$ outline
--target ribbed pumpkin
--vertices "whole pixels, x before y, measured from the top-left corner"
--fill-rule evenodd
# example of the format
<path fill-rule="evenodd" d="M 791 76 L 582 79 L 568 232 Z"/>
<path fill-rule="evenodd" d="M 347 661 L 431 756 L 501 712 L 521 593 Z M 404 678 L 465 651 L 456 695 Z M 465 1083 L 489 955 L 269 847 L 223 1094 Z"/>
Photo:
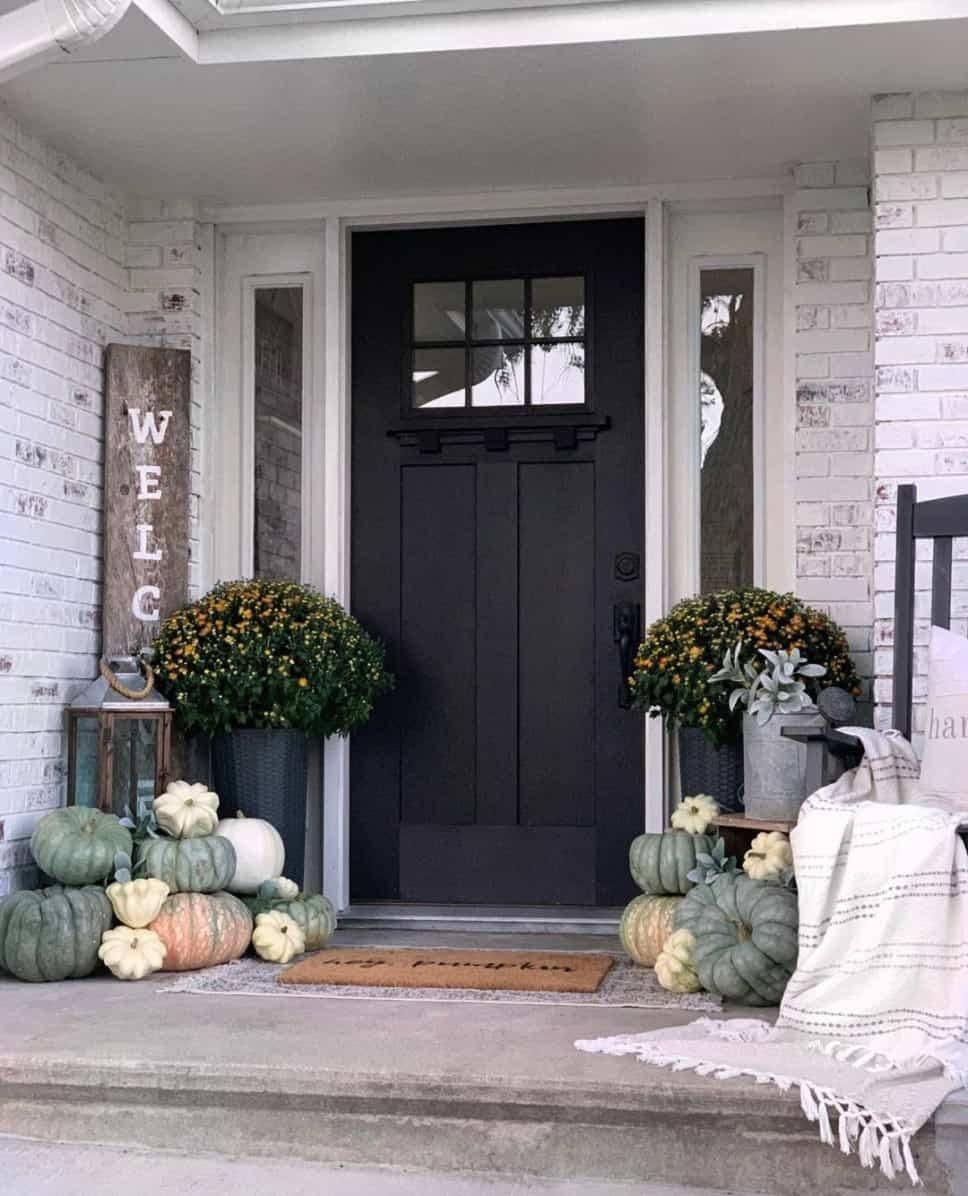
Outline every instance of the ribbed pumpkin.
<path fill-rule="evenodd" d="M 631 958 L 638 963 L 650 967 L 654 966 L 667 938 L 673 933 L 675 914 L 683 898 L 675 896 L 662 896 L 642 895 L 633 899 L 625 909 L 620 922 L 619 931 L 622 946 Z"/>
<path fill-rule="evenodd" d="M 796 964 L 798 952 L 798 910 L 796 894 L 786 886 L 750 878 L 741 873 L 728 873 L 716 877 L 711 883 L 694 887 L 686 897 L 676 914 L 676 929 L 689 929 L 696 939 L 695 968 L 703 988 L 710 992 L 746 1005 L 777 1005 Z"/>
<path fill-rule="evenodd" d="M 37 982 L 81 978 L 93 972 L 98 964 L 98 951 L 103 933 L 111 926 L 113 919 L 111 905 L 102 889 L 96 886 L 65 888 L 58 885 L 34 891 L 17 892 L 0 901 L 0 969 L 24 981 Z"/>
<path fill-rule="evenodd" d="M 168 971 L 187 971 L 218 965 L 240 957 L 249 946 L 253 928 L 253 918 L 246 906 L 236 897 L 226 892 L 207 894 L 196 892 L 178 892 L 166 900 L 158 917 L 148 927 L 159 936 L 166 946 L 164 969 Z"/>
<path fill-rule="evenodd" d="M 119 851 L 130 855 L 132 848 L 132 836 L 115 815 L 103 813 L 97 809 L 79 806 L 70 806 L 52 812 L 40 820 L 33 833 L 30 846 L 35 862 L 44 873 L 64 885 L 81 886 L 102 882 L 114 872 L 114 857 Z"/>
<path fill-rule="evenodd" d="M 662 833 L 646 833 L 633 840 L 629 850 L 630 872 L 635 883 L 647 894 L 685 895 L 694 885 L 687 878 L 687 874 L 696 867 L 696 852 L 710 852 L 716 840 L 710 835 L 695 835 L 680 831 L 670 831 Z"/>
<path fill-rule="evenodd" d="M 181 839 L 153 838 L 140 842 L 137 853 L 136 868 L 139 874 L 159 879 L 168 885 L 171 892 L 214 892 L 224 889 L 233 876 L 236 866 L 235 848 L 228 839 L 213 834 L 202 838 Z"/>
<path fill-rule="evenodd" d="M 288 915 L 301 927 L 305 937 L 305 951 L 317 951 L 325 946 L 332 936 L 336 927 L 336 914 L 330 901 L 322 895 L 301 895 L 292 899 L 253 897 L 243 898 L 245 904 L 254 916 L 264 912 L 277 911 Z"/>

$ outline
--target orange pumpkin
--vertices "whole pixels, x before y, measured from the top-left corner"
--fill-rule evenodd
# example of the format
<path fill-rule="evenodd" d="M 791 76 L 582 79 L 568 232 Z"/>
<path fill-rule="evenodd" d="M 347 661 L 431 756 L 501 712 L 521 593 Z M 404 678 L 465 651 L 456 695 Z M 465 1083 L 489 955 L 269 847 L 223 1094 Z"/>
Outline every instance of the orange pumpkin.
<path fill-rule="evenodd" d="M 236 897 L 226 892 L 207 894 L 192 892 L 178 892 L 165 901 L 158 916 L 150 925 L 166 945 L 165 971 L 195 970 L 221 964 L 240 957 L 249 946 L 253 928 L 253 918 L 246 906 Z"/>

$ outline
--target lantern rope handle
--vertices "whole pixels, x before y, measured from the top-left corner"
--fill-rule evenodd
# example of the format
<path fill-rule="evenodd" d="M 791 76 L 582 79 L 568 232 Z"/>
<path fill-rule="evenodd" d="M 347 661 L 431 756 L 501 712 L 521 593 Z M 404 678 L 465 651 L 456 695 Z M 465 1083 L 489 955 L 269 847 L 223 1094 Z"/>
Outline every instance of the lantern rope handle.
<path fill-rule="evenodd" d="M 103 657 L 100 662 L 100 673 L 111 689 L 132 700 L 138 700 L 147 697 L 153 688 L 155 677 L 153 669 L 149 663 L 138 658 L 139 667 L 144 670 L 145 684 L 141 690 L 133 690 L 120 681 Z"/>

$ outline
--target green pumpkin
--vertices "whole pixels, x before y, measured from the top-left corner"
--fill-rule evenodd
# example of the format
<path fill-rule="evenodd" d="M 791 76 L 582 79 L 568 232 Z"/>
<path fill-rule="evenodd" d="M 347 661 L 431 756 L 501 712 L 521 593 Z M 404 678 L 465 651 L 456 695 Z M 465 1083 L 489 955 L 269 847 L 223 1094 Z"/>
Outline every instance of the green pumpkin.
<path fill-rule="evenodd" d="M 697 852 L 711 852 L 716 839 L 708 835 L 695 835 L 680 831 L 670 831 L 662 833 L 649 833 L 638 836 L 632 843 L 629 850 L 629 865 L 633 880 L 647 894 L 686 895 L 694 886 L 686 875 L 695 868 Z"/>
<path fill-rule="evenodd" d="M 236 854 L 232 843 L 223 836 L 211 835 L 189 839 L 150 838 L 142 841 L 138 847 L 135 868 L 137 875 L 159 879 L 168 885 L 171 893 L 182 892 L 212 893 L 225 888 L 235 872 Z"/>
<path fill-rule="evenodd" d="M 745 1005 L 777 1005 L 796 966 L 798 951 L 798 896 L 788 887 L 769 881 L 751 879 L 741 872 L 718 875 L 711 883 L 694 887 L 680 906 L 675 918 L 676 928 L 690 930 L 696 939 L 695 968 L 703 989 Z"/>
<path fill-rule="evenodd" d="M 28 982 L 58 981 L 83 977 L 92 973 L 98 965 L 98 951 L 103 933 L 112 926 L 113 914 L 110 903 L 103 890 L 96 886 L 65 888 L 58 885 L 39 890 L 17 892 L 0 901 L 0 970 Z"/>
<path fill-rule="evenodd" d="M 64 885 L 81 886 L 104 882 L 114 871 L 114 854 L 121 852 L 130 855 L 132 848 L 132 836 L 116 816 L 83 806 L 70 806 L 50 812 L 38 823 L 33 833 L 30 846 L 35 861 L 42 872 Z"/>
<path fill-rule="evenodd" d="M 290 900 L 262 897 L 243 897 L 242 899 L 254 917 L 263 912 L 276 911 L 289 915 L 305 933 L 305 951 L 315 951 L 325 946 L 331 938 L 336 928 L 336 914 L 330 901 L 322 895 L 300 895 Z"/>

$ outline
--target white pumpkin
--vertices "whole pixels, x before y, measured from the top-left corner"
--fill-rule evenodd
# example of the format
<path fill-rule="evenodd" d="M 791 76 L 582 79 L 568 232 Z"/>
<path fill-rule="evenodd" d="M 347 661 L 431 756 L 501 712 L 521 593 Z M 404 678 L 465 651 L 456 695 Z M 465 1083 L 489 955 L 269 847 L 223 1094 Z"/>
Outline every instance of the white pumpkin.
<path fill-rule="evenodd" d="M 160 970 L 163 966 L 167 948 L 159 935 L 150 929 L 138 929 L 122 926 L 104 932 L 98 953 L 99 957 L 116 977 L 123 980 L 139 980 L 152 973 Z"/>
<path fill-rule="evenodd" d="M 696 943 L 693 933 L 685 928 L 673 933 L 666 941 L 656 961 L 655 972 L 659 984 L 668 991 L 679 993 L 690 993 L 700 991 L 701 987 L 695 968 L 694 956 Z"/>
<path fill-rule="evenodd" d="M 753 840 L 750 848 L 744 855 L 743 870 L 750 878 L 758 880 L 778 880 L 793 869 L 794 865 L 792 849 L 788 836 L 780 831 L 760 832 Z"/>
<path fill-rule="evenodd" d="M 269 962 L 285 964 L 305 951 L 305 936 L 302 927 L 290 916 L 280 911 L 269 911 L 257 915 L 252 938 L 252 945 L 260 957 Z"/>
<path fill-rule="evenodd" d="M 255 895 L 266 881 L 281 877 L 285 861 L 285 851 L 282 839 L 274 827 L 265 820 L 245 817 L 241 812 L 235 818 L 220 820 L 215 833 L 230 840 L 236 852 L 236 869 L 231 880 L 226 887 L 230 892 L 247 895 Z"/>
<path fill-rule="evenodd" d="M 671 819 L 671 825 L 674 829 L 684 831 L 690 834 L 704 834 L 715 821 L 719 813 L 718 805 L 712 797 L 703 793 L 683 798 L 673 813 Z"/>
<path fill-rule="evenodd" d="M 202 783 L 189 783 L 185 781 L 174 781 L 169 784 L 164 792 L 156 797 L 153 803 L 153 811 L 159 827 L 173 837 L 182 839 L 207 836 L 213 833 L 218 822 L 219 797 Z"/>
<path fill-rule="evenodd" d="M 156 878 L 139 879 L 123 882 L 115 882 L 107 887 L 106 894 L 111 904 L 117 919 L 127 927 L 137 929 L 145 927 L 157 917 L 170 891 L 168 884 Z"/>

